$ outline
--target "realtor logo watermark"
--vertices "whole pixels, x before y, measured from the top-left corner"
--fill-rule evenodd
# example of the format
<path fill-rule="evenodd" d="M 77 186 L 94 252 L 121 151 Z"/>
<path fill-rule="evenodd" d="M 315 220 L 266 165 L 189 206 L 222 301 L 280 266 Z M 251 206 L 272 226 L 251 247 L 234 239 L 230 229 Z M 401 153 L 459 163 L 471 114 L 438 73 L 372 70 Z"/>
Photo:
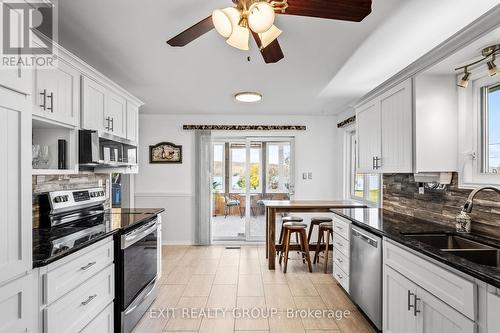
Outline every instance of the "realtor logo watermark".
<path fill-rule="evenodd" d="M 31 1 L 28 3 L 22 0 L 3 0 L 1 3 L 1 26 L 2 32 L 0 35 L 2 39 L 1 44 L 1 68 L 33 67 L 44 68 L 54 66 L 57 58 L 54 42 L 58 42 L 57 3 L 53 0 L 51 4 L 47 1 Z"/>

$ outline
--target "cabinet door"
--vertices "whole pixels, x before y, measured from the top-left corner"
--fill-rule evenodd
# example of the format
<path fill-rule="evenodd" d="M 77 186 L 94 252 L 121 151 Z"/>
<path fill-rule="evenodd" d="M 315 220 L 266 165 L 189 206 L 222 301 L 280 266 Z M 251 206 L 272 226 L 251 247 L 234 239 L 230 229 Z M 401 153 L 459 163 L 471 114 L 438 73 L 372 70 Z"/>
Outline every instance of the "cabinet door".
<path fill-rule="evenodd" d="M 357 170 L 361 173 L 371 173 L 376 172 L 374 158 L 380 157 L 380 110 L 378 100 L 374 100 L 359 107 L 356 113 L 357 139 Z"/>
<path fill-rule="evenodd" d="M 104 131 L 107 126 L 104 119 L 106 104 L 107 89 L 93 80 L 86 77 L 82 76 L 82 115 L 82 120 L 81 127 L 85 129 L 91 130 Z"/>
<path fill-rule="evenodd" d="M 133 103 L 129 102 L 127 102 L 127 106 L 126 123 L 127 123 L 126 130 L 126 138 L 132 141 L 136 142 L 138 138 L 138 118 L 139 110 L 138 106 Z"/>
<path fill-rule="evenodd" d="M 16 67 L 7 69 L 0 69 L 0 86 L 1 86 L 20 92 L 27 94 L 31 94 L 32 74 L 32 70 L 20 64 Z M 24 28 L 23 23 L 23 11 L 19 11 L 11 10 L 9 14 L 11 15 L 11 22 L 10 31 L 9 31 L 11 40 L 17 39 L 18 45 L 22 45 L 23 41 Z M 10 7 L 13 2 L 10 3 L 6 2 L 2 2 L 0 8 L 0 17 L 3 17 L 4 6 Z M 3 26 L 0 25 L 0 34 L 3 34 Z"/>
<path fill-rule="evenodd" d="M 409 173 L 413 172 L 413 145 L 413 119 L 412 121 L 413 114 L 412 89 L 411 80 L 408 80 L 387 92 L 380 97 L 381 135 L 381 159 L 379 162 L 380 172 L 389 173 Z"/>
<path fill-rule="evenodd" d="M 111 123 L 111 127 L 109 131 L 111 134 L 122 137 L 126 138 L 126 117 L 127 111 L 126 100 L 120 96 L 113 93 L 109 92 L 107 102 L 107 108 L 105 112 L 105 118 L 110 118 Z"/>
<path fill-rule="evenodd" d="M 57 121 L 69 125 L 78 126 L 79 120 L 79 90 L 80 85 L 79 72 L 60 59 L 58 63 L 58 67 L 53 69 L 36 69 L 35 74 L 35 92 L 34 105 L 35 103 L 34 113 L 42 117 Z"/>
<path fill-rule="evenodd" d="M 475 333 L 475 323 L 422 288 L 418 288 L 417 291 L 418 298 L 416 306 L 418 311 L 417 316 L 417 332 L 422 333 Z"/>
<path fill-rule="evenodd" d="M 0 284 L 29 270 L 32 265 L 31 227 L 32 221 L 31 210 L 31 123 L 30 100 L 27 96 L 9 91 L 4 89 L 0 89 L 0 216 Z"/>
<path fill-rule="evenodd" d="M 415 303 L 413 298 L 417 290 L 416 285 L 406 278 L 392 269 L 388 266 L 384 266 L 384 270 L 383 305 L 383 331 L 386 333 L 416 333 L 417 331 L 416 317 L 413 310 L 412 305 Z"/>
<path fill-rule="evenodd" d="M 22 277 L 0 287 L 0 333 L 19 333 L 32 332 L 34 325 L 34 303 L 37 299 L 34 294 L 34 287 L 33 276 L 30 274 Z"/>

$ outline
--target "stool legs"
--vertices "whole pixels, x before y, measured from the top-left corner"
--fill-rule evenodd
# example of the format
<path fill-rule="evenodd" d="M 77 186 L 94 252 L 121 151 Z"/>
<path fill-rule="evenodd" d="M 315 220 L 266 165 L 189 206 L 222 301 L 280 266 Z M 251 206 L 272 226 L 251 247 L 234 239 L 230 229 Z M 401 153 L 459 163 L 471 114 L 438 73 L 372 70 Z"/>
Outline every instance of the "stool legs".
<path fill-rule="evenodd" d="M 321 250 L 322 234 L 321 227 L 320 230 L 318 232 L 318 236 L 317 240 L 315 253 L 313 262 L 315 265 L 318 261 L 319 263 L 319 254 Z"/>
<path fill-rule="evenodd" d="M 289 253 L 290 235 L 291 237 L 290 230 L 286 229 L 285 229 L 284 234 L 284 251 L 283 249 L 284 255 L 284 273 L 286 273 L 287 269 L 287 268 Z"/>
<path fill-rule="evenodd" d="M 312 273 L 312 267 L 311 263 L 309 247 L 305 230 L 302 230 L 300 231 L 301 243 L 303 247 L 303 251 L 305 255 L 305 259 L 306 259 L 308 265 L 309 271 L 310 272 Z"/>
<path fill-rule="evenodd" d="M 324 269 L 324 273 L 327 273 L 329 257 L 329 243 L 331 231 L 329 230 L 324 230 L 323 234 L 325 239 L 325 258 Z"/>

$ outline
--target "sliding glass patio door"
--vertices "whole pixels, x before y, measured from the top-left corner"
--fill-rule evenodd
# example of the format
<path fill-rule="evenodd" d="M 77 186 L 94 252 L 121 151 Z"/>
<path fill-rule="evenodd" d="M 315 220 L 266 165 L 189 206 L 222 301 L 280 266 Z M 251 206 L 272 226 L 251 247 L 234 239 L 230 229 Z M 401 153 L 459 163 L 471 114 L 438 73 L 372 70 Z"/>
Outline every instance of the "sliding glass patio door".
<path fill-rule="evenodd" d="M 214 140 L 213 147 L 213 157 L 212 194 L 212 237 L 214 241 L 265 241 L 265 211 L 263 200 L 289 199 L 293 194 L 294 187 L 293 158 L 293 138 L 238 138 L 236 139 L 222 139 Z"/>

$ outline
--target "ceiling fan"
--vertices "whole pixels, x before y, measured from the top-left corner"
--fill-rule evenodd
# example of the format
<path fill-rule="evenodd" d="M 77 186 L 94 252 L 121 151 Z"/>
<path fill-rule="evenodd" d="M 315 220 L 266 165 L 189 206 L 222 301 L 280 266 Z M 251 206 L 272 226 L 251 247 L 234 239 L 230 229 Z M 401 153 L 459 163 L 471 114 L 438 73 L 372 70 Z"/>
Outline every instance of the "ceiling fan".
<path fill-rule="evenodd" d="M 360 22 L 371 13 L 372 0 L 232 0 L 234 6 L 223 9 L 217 9 L 208 17 L 167 41 L 170 46 L 177 47 L 184 46 L 215 28 L 217 32 L 226 38 L 229 45 L 242 50 L 247 50 L 251 33 L 266 63 L 275 63 L 284 58 L 283 52 L 277 39 L 282 31 L 274 25 L 275 13 L 330 19 Z"/>

